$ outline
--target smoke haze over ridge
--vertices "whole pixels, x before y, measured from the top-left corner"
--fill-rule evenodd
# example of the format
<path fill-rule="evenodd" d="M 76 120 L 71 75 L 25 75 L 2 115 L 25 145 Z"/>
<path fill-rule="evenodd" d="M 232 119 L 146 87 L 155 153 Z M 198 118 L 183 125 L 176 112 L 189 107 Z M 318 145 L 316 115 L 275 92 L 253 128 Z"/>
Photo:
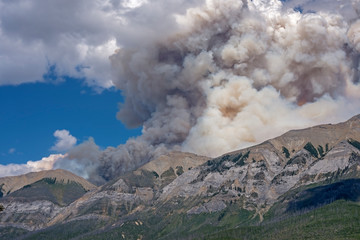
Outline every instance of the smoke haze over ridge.
<path fill-rule="evenodd" d="M 181 150 L 214 157 L 227 152 L 255 144 L 295 128 L 302 128 L 321 123 L 343 121 L 360 111 L 359 80 L 360 22 L 356 21 L 358 0 L 349 1 L 346 11 L 352 11 L 354 18 L 344 17 L 336 9 L 320 11 L 313 13 L 301 13 L 288 8 L 278 0 L 226 1 L 208 0 L 200 4 L 189 1 L 176 1 L 176 6 L 186 6 L 182 9 L 168 8 L 171 4 L 165 1 L 150 1 L 142 5 L 135 13 L 145 15 L 150 22 L 128 22 L 129 32 L 120 49 L 110 57 L 113 71 L 113 84 L 122 91 L 125 101 L 117 115 L 118 119 L 131 127 L 143 126 L 142 136 L 128 140 L 126 144 L 100 151 L 93 141 L 87 142 L 70 151 L 66 158 L 57 161 L 56 167 L 69 169 L 96 182 L 107 180 L 136 167 L 169 150 Z M 90 157 L 83 157 L 82 152 L 96 152 Z"/>

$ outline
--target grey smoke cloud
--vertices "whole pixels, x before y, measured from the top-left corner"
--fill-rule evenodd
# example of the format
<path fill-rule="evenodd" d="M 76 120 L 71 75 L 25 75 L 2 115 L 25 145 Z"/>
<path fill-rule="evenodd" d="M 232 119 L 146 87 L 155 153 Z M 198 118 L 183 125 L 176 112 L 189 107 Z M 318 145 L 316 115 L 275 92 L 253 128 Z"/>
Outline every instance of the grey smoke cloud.
<path fill-rule="evenodd" d="M 260 142 L 294 128 L 301 128 L 321 123 L 341 121 L 359 112 L 359 68 L 360 24 L 351 19 L 342 17 L 340 10 L 334 8 L 302 14 L 291 9 L 291 0 L 284 4 L 277 0 L 225 1 L 208 0 L 196 5 L 189 1 L 175 1 L 189 4 L 177 11 L 167 1 L 150 1 L 136 11 L 152 21 L 146 22 L 140 19 L 127 25 L 130 33 L 118 51 L 110 57 L 113 71 L 113 83 L 125 95 L 125 101 L 120 107 L 117 117 L 130 127 L 143 126 L 142 135 L 116 148 L 108 148 L 91 161 L 91 174 L 104 181 L 144 164 L 160 154 L 170 150 L 188 151 L 209 156 L 215 156 Z M 351 9 L 359 1 L 349 1 L 345 9 Z M 73 159 L 76 164 L 87 165 L 78 157 Z M 169 21 L 162 22 L 160 16 Z M 320 7 L 320 0 L 315 5 Z M 149 11 L 154 9 L 154 15 Z M 149 38 L 142 37 L 148 34 Z"/>
<path fill-rule="evenodd" d="M 110 65 L 108 58 L 120 45 L 129 46 L 137 43 L 139 39 L 147 39 L 152 41 L 170 33 L 169 29 L 175 24 L 170 13 L 182 13 L 190 6 L 194 6 L 197 0 L 175 0 L 165 6 L 165 0 L 153 0 L 149 3 L 144 0 L 106 0 L 102 1 L 94 0 L 56 0 L 52 1 L 42 0 L 14 0 L 10 1 L 0 1 L 0 85 L 17 85 L 30 82 L 44 82 L 50 80 L 44 77 L 52 67 L 56 66 L 53 72 L 58 78 L 67 77 L 85 79 L 85 83 L 99 90 L 113 86 Z"/>
<path fill-rule="evenodd" d="M 56 169 L 60 168 L 64 169 L 68 169 L 74 173 L 95 183 L 103 183 L 104 181 L 97 172 L 97 168 L 99 167 L 100 163 L 99 159 L 101 155 L 101 151 L 92 138 L 90 139 L 72 149 L 62 158 L 58 160 L 53 163 L 53 168 Z"/>
<path fill-rule="evenodd" d="M 108 58 L 118 47 L 117 38 L 126 34 L 125 20 L 132 10 L 140 5 L 134 5 L 134 1 L 122 1 L 108 0 L 104 1 L 90 0 L 79 0 L 75 1 L 65 0 L 58 1 L 34 0 L 14 0 L 12 1 L 0 1 L 0 85 L 17 85 L 28 82 L 49 81 L 44 76 L 51 66 L 56 66 L 54 72 L 58 78 L 65 76 L 75 78 L 85 78 L 88 85 L 101 89 L 113 86 L 110 71 L 110 66 Z"/>

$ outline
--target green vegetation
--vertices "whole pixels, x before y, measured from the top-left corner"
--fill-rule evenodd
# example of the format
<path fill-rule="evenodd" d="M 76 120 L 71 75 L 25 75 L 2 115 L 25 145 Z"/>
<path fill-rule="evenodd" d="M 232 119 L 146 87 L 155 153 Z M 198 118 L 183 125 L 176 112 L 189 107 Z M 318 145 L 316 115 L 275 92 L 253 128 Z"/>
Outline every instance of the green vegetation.
<path fill-rule="evenodd" d="M 242 158 L 242 153 L 240 153 L 232 159 L 232 162 L 236 163 L 238 161 Z"/>
<path fill-rule="evenodd" d="M 226 229 L 232 229 L 239 225 L 245 225 L 257 221 L 252 218 L 254 213 L 246 210 L 240 210 L 239 205 L 230 205 L 229 207 L 220 212 L 214 213 L 203 213 L 195 215 L 189 215 L 185 213 L 180 213 L 176 211 L 177 207 L 173 208 L 169 213 L 166 205 L 165 207 L 158 212 L 151 215 L 146 215 L 138 216 L 139 218 L 128 221 L 118 227 L 110 228 L 104 231 L 78 239 L 86 240 L 115 239 L 123 239 L 123 235 L 127 239 L 187 239 L 200 239 L 205 236 L 210 232 L 217 232 Z"/>
<path fill-rule="evenodd" d="M 9 194 L 4 198 L 12 197 L 10 198 L 15 198 L 19 201 L 30 202 L 36 200 L 47 200 L 52 202 L 61 206 L 65 206 L 71 203 L 82 196 L 86 191 L 80 184 L 72 181 L 67 183 L 57 182 L 55 178 L 44 178 L 32 184 L 24 186 L 23 188 Z"/>
<path fill-rule="evenodd" d="M 161 187 L 163 187 L 169 184 L 174 180 L 176 179 L 177 175 L 176 175 L 174 170 L 171 166 L 170 168 L 161 174 L 161 178 L 162 182 L 161 183 Z"/>
<path fill-rule="evenodd" d="M 289 150 L 285 147 L 283 145 L 282 149 L 282 153 L 286 155 L 284 156 L 287 158 L 291 157 L 290 156 Z"/>
<path fill-rule="evenodd" d="M 4 207 L 1 203 L 0 205 L 0 212 L 4 211 L 5 208 Z"/>
<path fill-rule="evenodd" d="M 171 167 L 170 168 L 161 174 L 161 178 L 163 178 L 174 177 L 175 175 L 174 169 Z"/>
<path fill-rule="evenodd" d="M 317 186 L 310 189 L 307 189 L 296 195 L 297 197 L 288 202 L 286 212 L 297 212 L 316 208 L 325 205 L 334 201 L 343 199 L 344 200 L 356 202 L 360 196 L 360 179 L 348 179 L 321 186 Z"/>
<path fill-rule="evenodd" d="M 4 184 L 1 184 L 0 187 L 0 198 L 3 197 L 3 191 L 2 186 L 3 188 Z"/>
<path fill-rule="evenodd" d="M 123 178 L 123 179 L 128 186 L 143 187 L 149 187 L 153 188 L 155 186 L 155 182 L 159 176 L 156 172 L 152 171 L 141 170 L 141 174 L 135 174 L 131 172 L 131 173 L 126 174 Z"/>
<path fill-rule="evenodd" d="M 349 139 L 347 140 L 348 142 L 349 143 L 356 148 L 360 150 L 360 142 L 357 141 L 352 139 Z"/>
<path fill-rule="evenodd" d="M 304 146 L 304 150 L 305 148 L 313 157 L 318 158 L 318 156 L 319 158 L 318 153 L 316 149 L 311 142 L 309 142 Z"/>
<path fill-rule="evenodd" d="M 245 163 L 249 156 L 250 152 L 251 151 L 247 151 L 239 160 L 239 161 L 236 162 L 236 165 L 243 166 L 245 165 Z"/>
<path fill-rule="evenodd" d="M 360 229 L 358 228 L 360 221 L 360 207 L 357 203 L 341 200 L 340 200 L 304 214 L 295 215 L 282 220 L 266 219 L 261 225 L 245 226 L 241 226 L 237 228 L 229 230 L 224 230 L 218 233 L 210 234 L 202 239 L 239 239 L 239 235 L 244 239 L 285 239 L 338 239 L 360 239 Z"/>
<path fill-rule="evenodd" d="M 318 148 L 317 148 L 320 155 L 320 157 L 324 157 L 325 155 L 323 147 L 320 145 L 319 144 Z"/>
<path fill-rule="evenodd" d="M 183 167 L 181 166 L 177 166 L 176 169 L 176 174 L 179 176 L 183 174 L 184 172 Z"/>
<path fill-rule="evenodd" d="M 153 171 L 152 170 L 153 175 L 157 178 L 159 178 L 159 176 L 157 172 Z"/>
<path fill-rule="evenodd" d="M 0 227 L 0 239 L 16 239 L 16 238 L 24 235 L 29 232 L 28 231 L 24 229 L 20 228 L 10 227 Z"/>
<path fill-rule="evenodd" d="M 35 232 L 21 239 L 28 240 L 35 240 L 39 239 L 46 240 L 58 240 L 71 239 L 80 236 L 85 235 L 90 232 L 94 231 L 95 229 L 99 229 L 105 225 L 105 222 L 103 221 L 93 219 L 73 221 L 60 225 L 56 225 L 40 231 Z"/>
<path fill-rule="evenodd" d="M 45 178 L 41 180 L 44 181 L 46 183 L 50 185 L 54 185 L 56 182 L 56 178 Z"/>

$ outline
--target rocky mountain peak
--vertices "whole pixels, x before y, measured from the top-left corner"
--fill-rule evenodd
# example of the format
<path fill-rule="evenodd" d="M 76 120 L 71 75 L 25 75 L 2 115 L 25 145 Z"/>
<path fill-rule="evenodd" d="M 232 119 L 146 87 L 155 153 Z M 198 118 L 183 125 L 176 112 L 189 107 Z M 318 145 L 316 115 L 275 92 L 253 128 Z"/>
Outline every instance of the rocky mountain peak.
<path fill-rule="evenodd" d="M 304 204 L 309 208 L 315 208 L 346 195 L 347 189 L 354 189 L 358 187 L 360 175 L 360 116 L 356 116 L 345 122 L 337 124 L 327 124 L 299 130 L 293 130 L 255 146 L 228 153 L 213 159 L 189 153 L 173 152 L 163 155 L 139 168 L 107 183 L 97 188 L 90 184 L 87 189 L 95 189 L 84 193 L 74 201 L 66 205 L 57 204 L 49 201 L 13 202 L 5 204 L 5 211 L 0 214 L 1 221 L 5 224 L 23 224 L 29 229 L 59 226 L 77 221 L 87 223 L 91 221 L 109 223 L 100 232 L 112 231 L 121 232 L 121 237 L 135 235 L 136 239 L 151 234 L 151 240 L 163 235 L 165 239 L 172 239 L 171 233 L 178 234 L 177 227 L 192 229 L 192 224 L 206 216 L 205 222 L 211 225 L 220 226 L 230 219 L 237 219 L 237 221 L 263 221 L 265 215 L 270 213 L 279 216 L 289 211 L 304 210 Z M 14 189 L 21 185 L 15 183 L 23 180 L 29 182 L 49 174 L 61 182 L 75 179 L 74 175 L 56 169 L 54 172 L 37 173 L 12 178 L 14 185 L 6 185 L 7 189 Z M 306 202 L 307 197 L 314 199 L 323 194 L 323 190 L 327 192 L 319 202 Z M 32 218 L 37 210 L 42 217 L 40 222 Z M 328 192 L 336 187 L 335 198 Z M 11 218 L 15 214 L 23 216 L 22 218 Z M 33 189 L 38 189 L 44 185 L 35 185 Z M 318 187 L 313 191 L 308 190 L 312 186 Z M 20 193 L 29 193 L 27 188 Z M 357 197 L 357 191 L 350 198 Z M 16 195 L 17 190 L 9 196 Z M 32 212 L 26 209 L 37 209 Z M 187 222 L 195 218 L 194 222 Z M 170 226 L 177 226 L 175 230 Z M 206 223 L 201 222 L 199 227 Z M 244 218 L 239 218 L 244 213 Z M 233 227 L 241 223 L 237 222 Z M 176 221 L 181 225 L 176 225 Z"/>

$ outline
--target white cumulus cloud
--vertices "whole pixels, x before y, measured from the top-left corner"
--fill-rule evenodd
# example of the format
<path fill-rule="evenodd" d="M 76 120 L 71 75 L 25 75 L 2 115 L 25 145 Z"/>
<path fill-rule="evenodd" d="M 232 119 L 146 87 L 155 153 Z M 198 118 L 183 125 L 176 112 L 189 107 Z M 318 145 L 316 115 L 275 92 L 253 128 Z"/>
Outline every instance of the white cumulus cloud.
<path fill-rule="evenodd" d="M 46 76 L 50 68 L 57 79 L 61 79 L 65 76 L 84 79 L 87 85 L 100 89 L 109 88 L 113 86 L 109 56 L 126 44 L 132 44 L 140 39 L 156 38 L 164 31 L 163 26 L 171 24 L 171 19 L 164 9 L 164 0 L 159 1 L 135 0 L 106 0 L 102 1 L 94 0 L 58 0 L 54 1 L 42 0 L 13 0 L 11 1 L 0 1 L 0 85 L 18 85 L 24 83 L 49 81 Z M 180 11 L 195 0 L 175 0 L 167 7 L 169 11 Z"/>
<path fill-rule="evenodd" d="M 52 150 L 60 152 L 64 152 L 67 151 L 76 145 L 77 139 L 73 136 L 71 135 L 69 131 L 64 129 L 65 130 L 57 130 L 54 132 L 54 136 L 58 139 L 57 140 L 55 144 L 51 149 Z"/>

